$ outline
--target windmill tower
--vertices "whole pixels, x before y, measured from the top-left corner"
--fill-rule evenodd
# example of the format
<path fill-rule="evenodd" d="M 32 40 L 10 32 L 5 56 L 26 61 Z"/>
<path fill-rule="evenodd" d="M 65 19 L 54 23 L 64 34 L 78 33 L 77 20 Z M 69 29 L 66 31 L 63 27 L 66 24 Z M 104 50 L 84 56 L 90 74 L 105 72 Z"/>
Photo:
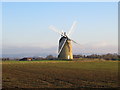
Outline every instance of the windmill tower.
<path fill-rule="evenodd" d="M 59 45 L 58 54 L 58 58 L 61 59 L 73 59 L 72 48 L 71 40 L 66 36 L 66 33 L 64 36 L 63 35 L 59 41 Z"/>
<path fill-rule="evenodd" d="M 50 26 L 49 28 L 54 31 L 60 34 L 61 36 L 60 40 L 59 41 L 58 55 L 58 58 L 61 59 L 73 59 L 72 46 L 72 42 L 77 43 L 75 41 L 69 38 L 71 34 L 75 28 L 75 27 L 77 23 L 78 22 L 73 22 L 73 24 L 68 33 L 67 35 L 65 31 L 64 33 L 62 32 L 61 32 L 54 27 L 55 26 Z"/>

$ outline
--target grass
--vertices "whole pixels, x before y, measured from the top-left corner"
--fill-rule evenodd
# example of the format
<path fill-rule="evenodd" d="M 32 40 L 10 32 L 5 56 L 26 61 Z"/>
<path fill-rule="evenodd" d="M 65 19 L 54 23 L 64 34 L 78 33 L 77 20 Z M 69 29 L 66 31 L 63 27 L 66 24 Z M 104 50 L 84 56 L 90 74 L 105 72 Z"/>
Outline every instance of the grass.
<path fill-rule="evenodd" d="M 83 60 L 73 61 L 53 60 L 50 61 L 46 60 L 44 61 L 6 61 L 2 63 L 3 68 L 3 84 L 2 82 L 3 88 L 79 88 L 83 87 L 98 88 L 113 88 L 118 87 L 118 62 L 116 61 L 90 60 Z"/>

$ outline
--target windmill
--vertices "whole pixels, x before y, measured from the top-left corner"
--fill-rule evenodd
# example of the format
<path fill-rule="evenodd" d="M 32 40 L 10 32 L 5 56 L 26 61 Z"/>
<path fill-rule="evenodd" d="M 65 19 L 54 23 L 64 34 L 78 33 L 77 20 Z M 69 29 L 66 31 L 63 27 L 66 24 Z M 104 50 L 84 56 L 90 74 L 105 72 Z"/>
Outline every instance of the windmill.
<path fill-rule="evenodd" d="M 61 36 L 60 40 L 59 41 L 58 55 L 58 58 L 61 59 L 73 59 L 72 47 L 72 43 L 70 42 L 73 42 L 77 44 L 79 43 L 77 43 L 73 40 L 70 38 L 70 36 L 75 29 L 77 22 L 75 21 L 74 20 L 73 24 L 70 29 L 68 33 L 61 31 L 63 32 L 61 32 L 53 26 L 52 25 L 48 28 L 60 34 Z"/>

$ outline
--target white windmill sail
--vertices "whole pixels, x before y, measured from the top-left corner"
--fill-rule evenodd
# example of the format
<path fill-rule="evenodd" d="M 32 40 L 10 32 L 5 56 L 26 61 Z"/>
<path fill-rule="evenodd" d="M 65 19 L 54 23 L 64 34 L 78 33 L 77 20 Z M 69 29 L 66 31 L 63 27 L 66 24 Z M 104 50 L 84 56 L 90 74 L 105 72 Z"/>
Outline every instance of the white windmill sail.
<path fill-rule="evenodd" d="M 74 21 L 67 35 L 68 36 L 70 37 L 71 33 L 72 34 L 76 27 L 77 23 L 77 21 Z"/>
<path fill-rule="evenodd" d="M 61 35 L 63 35 L 63 33 L 61 32 L 56 28 L 52 25 L 48 27 L 50 28 L 48 29 L 50 29 L 60 34 Z"/>
<path fill-rule="evenodd" d="M 58 56 L 60 54 L 67 40 L 68 39 L 65 39 L 58 53 Z"/>

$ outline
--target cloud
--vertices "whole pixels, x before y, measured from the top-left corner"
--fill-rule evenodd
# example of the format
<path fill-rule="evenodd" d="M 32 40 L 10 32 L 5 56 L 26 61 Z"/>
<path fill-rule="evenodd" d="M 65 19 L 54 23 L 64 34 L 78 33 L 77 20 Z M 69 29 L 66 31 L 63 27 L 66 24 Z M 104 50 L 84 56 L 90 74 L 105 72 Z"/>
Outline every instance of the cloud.
<path fill-rule="evenodd" d="M 106 42 L 97 42 L 99 43 L 95 43 L 92 45 L 94 48 L 105 47 L 110 45 Z"/>
<path fill-rule="evenodd" d="M 32 56 L 46 56 L 50 54 L 55 55 L 53 56 L 57 56 L 57 52 L 58 48 L 57 44 L 56 46 L 46 47 L 48 48 L 43 47 L 45 48 L 38 46 L 40 47 L 36 46 L 10 46 L 4 45 L 2 49 L 2 52 L 3 56 L 8 57 L 17 57 Z M 98 54 L 113 53 L 117 53 L 118 51 L 118 47 L 114 45 L 110 45 L 109 43 L 105 42 L 96 42 L 92 43 L 89 43 L 81 45 L 73 44 L 73 54 Z"/>
<path fill-rule="evenodd" d="M 116 45 L 111 45 L 107 42 L 103 41 L 101 42 L 94 42 L 85 44 L 80 46 L 76 45 L 74 45 L 73 50 L 73 52 L 78 53 L 96 53 L 100 54 L 104 53 L 102 54 L 109 53 L 118 53 L 118 46 Z"/>
<path fill-rule="evenodd" d="M 12 47 L 14 46 L 11 46 L 7 47 L 3 47 L 2 51 L 3 57 L 7 57 L 5 56 L 12 57 L 13 56 L 18 57 L 31 56 L 46 56 L 50 54 L 55 55 L 57 54 L 57 50 L 56 47 L 45 48 L 35 47 L 14 47 L 16 46 Z"/>

